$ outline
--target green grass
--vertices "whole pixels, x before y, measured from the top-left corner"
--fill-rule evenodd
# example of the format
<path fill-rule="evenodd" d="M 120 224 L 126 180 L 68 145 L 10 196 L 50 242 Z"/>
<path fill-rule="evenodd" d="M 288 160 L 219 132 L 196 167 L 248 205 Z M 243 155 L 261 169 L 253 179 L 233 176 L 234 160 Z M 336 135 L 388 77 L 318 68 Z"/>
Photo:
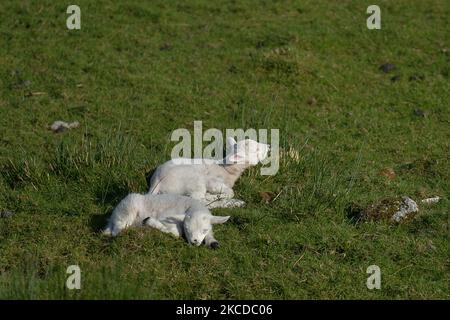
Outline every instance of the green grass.
<path fill-rule="evenodd" d="M 367 30 L 365 12 L 371 1 L 147 1 L 76 1 L 81 8 L 81 31 L 68 31 L 65 25 L 67 4 L 50 1 L 2 1 L 0 5 L 0 210 L 14 211 L 14 217 L 0 219 L 0 298 L 79 299 L 94 298 L 219 299 L 414 299 L 450 299 L 450 182 L 450 99 L 449 80 L 450 66 L 448 18 L 450 11 L 447 0 L 425 1 L 418 0 L 376 1 L 382 12 L 382 30 Z M 257 167 L 246 172 L 235 188 L 237 196 L 249 203 L 246 208 L 213 210 L 218 214 L 231 214 L 231 221 L 215 228 L 221 247 L 218 251 L 192 247 L 157 230 L 133 229 L 112 240 L 98 235 L 115 205 L 129 192 L 147 192 L 146 174 L 171 156 L 170 132 L 183 127 L 192 130 L 193 120 L 203 120 L 203 128 L 280 128 L 281 148 L 298 150 L 300 159 L 283 158 L 277 176 L 261 177 Z M 353 201 L 363 206 L 386 197 L 408 195 L 416 199 L 437 195 L 444 199 L 434 206 L 423 206 L 414 221 L 396 226 L 383 222 L 354 223 L 347 218 L 346 206 Z M 65 288 L 67 266 L 78 263 L 82 271 L 82 289 L 71 291 Z M 382 290 L 366 289 L 366 267 L 376 263 L 382 271 Z M 56 135 L 47 128 L 54 120 L 80 121 L 81 127 Z M 274 192 L 279 197 L 269 205 L 262 202 L 259 192 Z M 384 62 L 396 63 L 397 69 L 386 75 L 377 68 Z M 393 181 L 379 174 L 385 168 L 393 168 L 397 175 Z M 424 117 L 414 114 L 416 109 L 424 111 Z M 397 82 L 390 81 L 394 75 L 402 76 Z M 44 92 L 31 97 L 28 92 Z"/>

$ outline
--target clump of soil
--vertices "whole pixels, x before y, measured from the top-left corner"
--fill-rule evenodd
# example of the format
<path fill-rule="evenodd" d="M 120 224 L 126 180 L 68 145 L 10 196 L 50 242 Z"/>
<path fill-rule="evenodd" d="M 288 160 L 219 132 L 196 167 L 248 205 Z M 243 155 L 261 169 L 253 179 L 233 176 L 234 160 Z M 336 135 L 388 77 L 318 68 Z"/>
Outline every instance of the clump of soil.
<path fill-rule="evenodd" d="M 419 210 L 417 203 L 409 197 L 403 196 L 405 197 L 387 198 L 371 204 L 365 207 L 363 207 L 357 204 L 351 204 L 347 211 L 349 218 L 358 222 L 361 221 L 388 221 L 394 223 L 400 223 L 411 219 Z"/>
<path fill-rule="evenodd" d="M 396 177 L 397 176 L 396 173 L 393 168 L 384 168 L 380 173 L 380 175 L 384 176 L 390 179 L 390 180 L 394 180 Z"/>
<path fill-rule="evenodd" d="M 260 195 L 261 199 L 264 203 L 268 203 L 273 202 L 271 201 L 275 198 L 275 194 L 272 192 L 260 192 Z"/>

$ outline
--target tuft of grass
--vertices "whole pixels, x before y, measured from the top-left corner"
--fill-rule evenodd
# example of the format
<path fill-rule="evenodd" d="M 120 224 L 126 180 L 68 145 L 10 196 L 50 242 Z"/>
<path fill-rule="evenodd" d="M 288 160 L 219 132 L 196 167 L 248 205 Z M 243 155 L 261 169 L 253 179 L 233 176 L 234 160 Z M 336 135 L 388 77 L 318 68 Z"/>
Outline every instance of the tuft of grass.
<path fill-rule="evenodd" d="M 42 182 L 45 176 L 45 169 L 42 165 L 36 158 L 33 157 L 29 159 L 23 158 L 18 160 L 9 158 L 1 168 L 2 178 L 3 182 L 7 184 L 9 188 L 14 189 L 22 187 L 26 185 L 31 185 L 36 189 L 38 185 Z"/>
<path fill-rule="evenodd" d="M 56 147 L 54 151 L 54 156 L 49 165 L 50 171 L 57 175 L 67 178 L 78 179 L 83 176 L 90 170 L 101 168 L 105 170 L 109 170 L 120 167 L 125 170 L 131 168 L 137 161 L 138 148 L 135 142 L 129 137 L 118 132 L 114 134 L 109 134 L 99 139 L 94 139 L 83 136 L 79 142 L 67 141 L 62 140 Z"/>

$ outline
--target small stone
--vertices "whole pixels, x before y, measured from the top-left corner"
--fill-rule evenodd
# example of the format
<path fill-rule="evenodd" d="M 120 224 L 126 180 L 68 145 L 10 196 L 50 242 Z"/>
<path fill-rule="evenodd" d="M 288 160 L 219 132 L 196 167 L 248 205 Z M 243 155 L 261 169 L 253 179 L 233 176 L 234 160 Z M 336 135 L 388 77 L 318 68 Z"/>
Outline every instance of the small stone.
<path fill-rule="evenodd" d="M 68 123 L 63 121 L 59 121 L 59 120 L 53 123 L 50 128 L 53 132 L 58 133 L 60 133 L 70 129 L 73 129 L 79 127 L 79 122 L 77 121 L 71 122 L 73 123 Z"/>
<path fill-rule="evenodd" d="M 393 76 L 391 79 L 392 82 L 395 82 L 400 80 L 401 78 L 401 76 L 399 75 L 395 75 L 397 76 Z"/>
<path fill-rule="evenodd" d="M 382 65 L 378 68 L 385 73 L 388 73 L 395 69 L 396 69 L 396 65 L 395 65 L 391 63 L 386 63 Z"/>
<path fill-rule="evenodd" d="M 416 108 L 413 112 L 415 116 L 421 117 L 425 117 L 425 113 L 422 109 Z"/>
<path fill-rule="evenodd" d="M 423 199 L 421 201 L 422 203 L 429 204 L 434 204 L 439 202 L 441 198 L 438 196 L 435 197 Z"/>
<path fill-rule="evenodd" d="M 14 214 L 13 212 L 9 211 L 1 211 L 0 214 L 0 218 L 9 218 L 13 216 Z"/>

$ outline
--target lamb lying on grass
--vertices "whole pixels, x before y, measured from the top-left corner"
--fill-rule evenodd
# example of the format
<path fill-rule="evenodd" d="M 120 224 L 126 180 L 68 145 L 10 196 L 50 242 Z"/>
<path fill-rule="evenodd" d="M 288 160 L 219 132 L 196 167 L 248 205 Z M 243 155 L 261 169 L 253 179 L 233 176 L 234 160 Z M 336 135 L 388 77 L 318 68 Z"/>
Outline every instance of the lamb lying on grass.
<path fill-rule="evenodd" d="M 123 199 L 114 210 L 103 233 L 107 235 L 117 236 L 124 228 L 135 226 L 147 226 L 155 228 L 163 232 L 172 234 L 176 237 L 184 236 L 189 243 L 194 245 L 199 246 L 203 243 L 207 246 L 214 249 L 220 245 L 213 235 L 212 226 L 214 224 L 226 223 L 230 216 L 213 216 L 210 212 L 203 204 L 196 200 L 188 197 L 177 195 L 154 195 L 148 194 L 144 195 L 133 193 Z"/>
<path fill-rule="evenodd" d="M 194 162 L 194 159 L 176 159 L 168 161 L 157 168 L 150 180 L 150 194 L 176 194 L 189 196 L 202 202 L 209 208 L 226 207 L 240 207 L 245 205 L 244 201 L 232 198 L 234 197 L 233 187 L 235 183 L 242 174 L 248 167 L 256 165 L 267 157 L 270 149 L 270 145 L 261 143 L 248 139 L 237 142 L 232 138 L 227 139 L 229 148 L 227 157 L 221 160 L 201 159 L 198 164 Z"/>

